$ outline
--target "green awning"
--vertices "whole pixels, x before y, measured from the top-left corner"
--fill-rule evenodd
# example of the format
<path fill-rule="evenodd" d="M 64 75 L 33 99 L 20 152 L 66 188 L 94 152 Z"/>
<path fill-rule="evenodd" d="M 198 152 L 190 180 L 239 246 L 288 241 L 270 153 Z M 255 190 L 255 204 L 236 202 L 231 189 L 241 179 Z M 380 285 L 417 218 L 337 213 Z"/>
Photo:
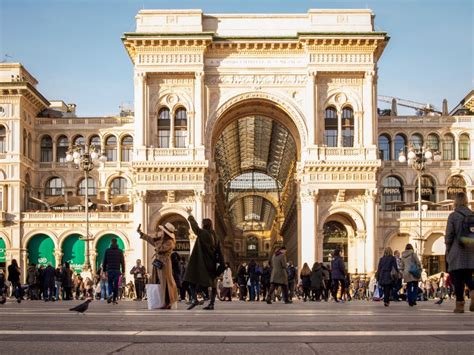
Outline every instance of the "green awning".
<path fill-rule="evenodd" d="M 6 261 L 6 245 L 5 241 L 1 238 L 0 239 L 0 263 L 5 263 Z"/>
<path fill-rule="evenodd" d="M 63 252 L 62 263 L 67 262 L 69 263 L 71 268 L 74 272 L 79 273 L 83 270 L 83 268 L 85 261 L 85 241 L 80 239 L 82 235 L 78 234 L 69 235 L 63 243 L 62 250 Z"/>
<path fill-rule="evenodd" d="M 41 265 L 46 266 L 50 262 L 54 268 L 56 265 L 54 254 L 54 243 L 52 239 L 48 236 L 44 234 L 37 234 L 32 238 L 28 244 L 28 262 L 36 264 L 37 266 Z"/>
<path fill-rule="evenodd" d="M 106 234 L 101 237 L 97 243 L 97 250 L 96 248 L 97 254 L 96 263 L 97 271 L 102 265 L 102 264 L 106 249 L 110 248 L 111 240 L 116 237 L 118 244 L 119 248 L 124 251 L 125 249 L 125 245 L 122 239 L 118 236 L 114 234 Z"/>

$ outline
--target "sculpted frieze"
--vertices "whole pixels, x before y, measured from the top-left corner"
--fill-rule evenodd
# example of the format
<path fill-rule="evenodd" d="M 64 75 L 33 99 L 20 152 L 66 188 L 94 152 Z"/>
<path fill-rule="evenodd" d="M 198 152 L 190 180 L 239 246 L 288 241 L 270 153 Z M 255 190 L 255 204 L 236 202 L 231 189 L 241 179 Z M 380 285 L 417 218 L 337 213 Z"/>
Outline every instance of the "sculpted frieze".
<path fill-rule="evenodd" d="M 306 83 L 307 77 L 306 75 L 298 75 L 293 75 L 211 75 L 206 77 L 205 83 L 208 85 L 274 85 L 303 85 Z"/>
<path fill-rule="evenodd" d="M 316 53 L 310 55 L 310 62 L 320 64 L 363 64 L 372 63 L 372 54 L 346 53 Z"/>

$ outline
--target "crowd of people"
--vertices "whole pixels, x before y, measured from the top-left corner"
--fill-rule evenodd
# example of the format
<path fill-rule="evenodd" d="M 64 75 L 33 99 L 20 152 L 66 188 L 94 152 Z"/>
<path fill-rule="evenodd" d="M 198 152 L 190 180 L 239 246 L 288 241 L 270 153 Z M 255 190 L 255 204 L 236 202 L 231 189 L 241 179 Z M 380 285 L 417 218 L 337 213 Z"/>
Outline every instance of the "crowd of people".
<path fill-rule="evenodd" d="M 463 313 L 465 297 L 471 299 L 470 311 L 474 311 L 474 285 L 472 277 L 474 269 L 474 253 L 467 239 L 461 243 L 458 237 L 467 233 L 463 231 L 467 222 L 463 216 L 470 215 L 465 194 L 459 194 L 456 199 L 456 209 L 448 218 L 446 234 L 446 249 L 447 271 L 429 278 L 411 244 L 407 244 L 403 252 L 386 248 L 374 275 L 351 275 L 347 272 L 341 250 L 334 250 L 331 262 L 326 264 L 318 262 L 311 266 L 306 263 L 298 270 L 291 260 L 287 261 L 285 246 L 277 248 L 269 261 L 260 264 L 253 260 L 248 263 L 243 263 L 233 270 L 230 264 L 224 261 L 218 238 L 212 228 L 212 222 L 205 218 L 201 229 L 189 210 L 189 222 L 197 238 L 196 244 L 188 261 L 173 250 L 175 246 L 174 226 L 169 223 L 160 227 L 156 235 L 147 235 L 138 227 L 137 231 L 142 239 L 154 246 L 155 254 L 150 274 L 139 259 L 129 272 L 134 280 L 126 282 L 124 257 L 114 238 L 105 253 L 104 260 L 96 275 L 92 275 L 87 269 L 80 273 L 75 273 L 67 262 L 55 269 L 50 263 L 46 267 L 30 264 L 26 273 L 26 286 L 21 285 L 21 271 L 15 259 L 8 268 L 8 281 L 0 269 L 0 294 L 4 295 L 0 302 L 4 302 L 8 292 L 20 303 L 23 298 L 48 301 L 93 298 L 111 303 L 124 298 L 139 300 L 148 298 L 146 284 L 157 285 L 154 290 L 160 294 L 161 309 L 169 309 L 179 301 L 188 303 L 190 309 L 209 301 L 204 309 L 213 310 L 217 297 L 222 301 L 238 300 L 251 302 L 264 301 L 270 304 L 277 299 L 291 304 L 294 298 L 307 302 L 333 301 L 338 303 L 356 300 L 369 300 L 382 301 L 387 308 L 391 302 L 406 301 L 410 307 L 416 306 L 418 301 L 438 298 L 438 304 L 455 296 L 456 300 L 455 313 Z"/>

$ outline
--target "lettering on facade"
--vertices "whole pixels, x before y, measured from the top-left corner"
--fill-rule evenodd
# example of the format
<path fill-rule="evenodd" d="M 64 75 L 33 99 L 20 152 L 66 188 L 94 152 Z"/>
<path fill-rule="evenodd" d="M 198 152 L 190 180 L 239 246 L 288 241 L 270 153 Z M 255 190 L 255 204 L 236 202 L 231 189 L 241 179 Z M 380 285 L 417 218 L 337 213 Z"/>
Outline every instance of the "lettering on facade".
<path fill-rule="evenodd" d="M 189 252 L 190 250 L 190 244 L 189 240 L 178 240 L 177 239 L 175 248 L 174 250 L 178 252 Z"/>
<path fill-rule="evenodd" d="M 383 190 L 383 194 L 386 195 L 400 195 L 402 193 L 400 188 L 394 187 L 385 187 Z"/>
<path fill-rule="evenodd" d="M 233 85 L 302 85 L 306 83 L 307 77 L 306 75 L 222 75 L 220 76 L 216 75 L 206 77 L 206 84 L 209 85 L 230 84 Z"/>
<path fill-rule="evenodd" d="M 455 187 L 449 186 L 446 193 L 454 195 L 458 193 L 465 193 L 466 191 L 467 190 L 463 187 Z"/>

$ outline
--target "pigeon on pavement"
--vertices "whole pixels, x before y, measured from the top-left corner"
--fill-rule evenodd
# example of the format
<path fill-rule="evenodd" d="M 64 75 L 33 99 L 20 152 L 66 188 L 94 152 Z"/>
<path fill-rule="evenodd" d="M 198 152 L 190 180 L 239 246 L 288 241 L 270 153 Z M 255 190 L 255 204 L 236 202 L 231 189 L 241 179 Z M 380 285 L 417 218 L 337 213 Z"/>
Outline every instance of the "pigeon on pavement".
<path fill-rule="evenodd" d="M 71 311 L 76 311 L 76 312 L 84 314 L 84 312 L 86 312 L 89 306 L 89 304 L 92 300 L 91 299 L 87 299 L 85 302 L 75 307 L 68 309 Z"/>

